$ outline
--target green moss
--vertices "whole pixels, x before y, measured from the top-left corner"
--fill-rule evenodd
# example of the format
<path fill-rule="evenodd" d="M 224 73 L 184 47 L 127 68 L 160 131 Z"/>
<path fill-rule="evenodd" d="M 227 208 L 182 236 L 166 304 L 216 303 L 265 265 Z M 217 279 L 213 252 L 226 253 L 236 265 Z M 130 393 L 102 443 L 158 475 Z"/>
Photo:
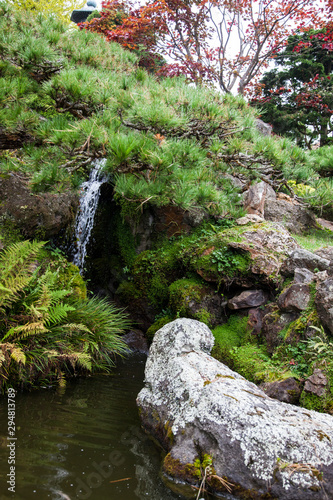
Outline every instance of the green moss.
<path fill-rule="evenodd" d="M 333 409 L 333 395 L 331 392 L 325 396 L 320 397 L 312 393 L 308 393 L 303 390 L 301 395 L 300 402 L 301 406 L 310 410 L 314 410 L 320 412 L 325 412 L 332 413 Z"/>
<path fill-rule="evenodd" d="M 136 249 L 136 240 L 132 233 L 130 226 L 121 218 L 120 214 L 117 214 L 115 222 L 116 228 L 116 235 L 119 252 L 121 256 L 123 262 L 125 266 L 130 267 L 134 262 L 137 256 Z"/>
<path fill-rule="evenodd" d="M 133 300 L 140 298 L 140 290 L 138 290 L 134 283 L 130 281 L 125 281 L 121 282 L 116 292 L 117 296 L 118 296 L 122 303 L 127 304 L 131 302 Z"/>
<path fill-rule="evenodd" d="M 200 471 L 196 461 L 192 465 L 191 463 L 185 464 L 181 463 L 180 459 L 174 459 L 170 453 L 168 453 L 165 458 L 163 464 L 163 470 L 167 475 L 192 484 L 196 484 L 200 478 L 201 475 L 199 471 Z"/>
<path fill-rule="evenodd" d="M 0 216 L 0 241 L 4 247 L 6 247 L 12 244 L 23 240 L 24 239 L 20 231 L 12 220 L 8 216 L 2 215 L 4 216 Z"/>
<path fill-rule="evenodd" d="M 247 317 L 243 317 L 232 315 L 229 319 L 227 323 L 218 326 L 212 330 L 215 340 L 215 344 L 212 353 L 212 355 L 221 361 L 233 365 L 231 353 L 232 349 L 241 345 L 246 337 L 247 331 Z"/>
<path fill-rule="evenodd" d="M 156 332 L 165 325 L 173 320 L 173 318 L 169 316 L 165 316 L 161 318 L 160 318 L 151 325 L 148 329 L 146 333 L 147 338 L 151 341 L 152 341 Z"/>
<path fill-rule="evenodd" d="M 212 320 L 212 316 L 206 308 L 202 307 L 195 311 L 195 307 L 189 307 L 196 304 L 200 305 L 201 300 L 209 293 L 212 291 L 198 279 L 189 279 L 183 278 L 172 283 L 169 288 L 169 308 L 179 317 L 189 317 L 210 325 Z"/>
<path fill-rule="evenodd" d="M 68 263 L 59 273 L 59 283 L 65 289 L 70 286 L 73 291 L 73 297 L 79 300 L 83 300 L 87 298 L 87 289 L 84 280 L 80 274 L 78 267 L 72 263 Z"/>
<path fill-rule="evenodd" d="M 307 233 L 303 235 L 299 235 L 295 234 L 293 236 L 300 245 L 304 248 L 312 252 L 320 248 L 328 245 L 332 245 L 333 236 L 333 232 L 327 229 L 310 229 Z"/>

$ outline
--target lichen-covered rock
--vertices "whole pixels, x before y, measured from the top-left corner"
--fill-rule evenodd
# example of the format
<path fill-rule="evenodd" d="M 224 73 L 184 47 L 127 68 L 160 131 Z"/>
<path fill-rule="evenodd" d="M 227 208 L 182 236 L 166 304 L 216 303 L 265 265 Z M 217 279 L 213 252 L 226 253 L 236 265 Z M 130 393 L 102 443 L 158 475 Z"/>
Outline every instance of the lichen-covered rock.
<path fill-rule="evenodd" d="M 328 271 L 332 276 L 333 272 L 333 246 L 326 246 L 314 251 L 315 254 L 321 257 L 330 261 L 330 265 Z M 332 234 L 332 239 L 333 237 L 333 232 Z"/>
<path fill-rule="evenodd" d="M 294 272 L 294 283 L 297 284 L 308 284 L 312 282 L 315 278 L 315 274 L 307 269 L 305 268 L 296 268 Z"/>
<path fill-rule="evenodd" d="M 144 428 L 163 444 L 169 452 L 166 473 L 175 479 L 182 479 L 197 485 L 200 481 L 195 466 L 205 455 L 211 458 L 211 478 L 207 477 L 206 486 L 225 493 L 223 483 L 212 479 L 218 476 L 230 482 L 233 496 L 252 499 L 269 498 L 288 500 L 315 500 L 333 497 L 333 417 L 280 402 L 270 398 L 256 386 L 228 368 L 209 355 L 214 341 L 213 336 L 207 326 L 194 320 L 180 319 L 166 325 L 156 333 L 147 361 L 144 386 L 137 399 Z M 186 470 L 186 477 L 181 473 Z"/>
<path fill-rule="evenodd" d="M 298 248 L 298 245 L 294 238 L 280 224 L 274 223 L 268 223 L 269 225 L 265 227 L 254 225 L 242 233 L 241 237 L 241 241 L 230 241 L 229 246 L 236 250 L 241 250 L 248 253 L 251 259 L 250 266 L 250 270 L 262 283 L 269 283 L 278 279 L 278 275 L 282 264 L 286 259 L 290 252 Z"/>
<path fill-rule="evenodd" d="M 293 276 L 296 268 L 305 268 L 311 271 L 324 271 L 328 269 L 330 265 L 330 261 L 321 257 L 320 256 L 301 248 L 297 248 L 292 251 L 290 255 L 282 265 L 281 268 L 281 273 L 285 276 Z"/>
<path fill-rule="evenodd" d="M 327 329 L 333 334 L 333 279 L 328 279 L 318 284 L 317 289 L 315 301 L 316 306 L 318 314 L 320 320 Z"/>
<path fill-rule="evenodd" d="M 244 201 L 243 205 L 245 210 L 250 214 L 254 214 L 258 216 L 264 217 L 264 210 L 265 202 L 267 197 L 276 197 L 274 190 L 266 183 L 264 181 L 251 185 L 248 190 L 245 194 Z"/>
<path fill-rule="evenodd" d="M 285 312 L 302 311 L 306 309 L 310 301 L 311 297 L 311 293 L 309 285 L 305 284 L 292 284 L 289 288 L 282 293 L 278 298 L 277 303 L 280 309 Z"/>
<path fill-rule="evenodd" d="M 279 222 L 292 232 L 298 234 L 302 234 L 310 228 L 316 226 L 316 220 L 313 213 L 293 199 L 289 197 L 282 199 L 278 197 L 274 200 L 272 197 L 267 197 L 265 201 L 264 208 L 265 219 L 272 221 Z"/>

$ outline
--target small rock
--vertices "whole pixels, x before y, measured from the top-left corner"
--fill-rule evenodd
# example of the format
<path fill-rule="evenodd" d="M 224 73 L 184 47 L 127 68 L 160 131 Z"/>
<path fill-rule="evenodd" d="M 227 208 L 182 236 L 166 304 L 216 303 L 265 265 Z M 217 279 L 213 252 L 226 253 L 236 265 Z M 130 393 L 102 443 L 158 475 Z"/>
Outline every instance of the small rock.
<path fill-rule="evenodd" d="M 316 269 L 320 271 L 327 270 L 330 264 L 330 261 L 319 256 L 304 249 L 298 248 L 293 250 L 290 256 L 283 263 L 280 270 L 281 274 L 285 276 L 293 276 L 296 268 L 305 268 L 311 271 L 315 271 Z"/>
<path fill-rule="evenodd" d="M 314 279 L 315 277 L 314 273 L 305 268 L 297 268 L 295 269 L 294 278 L 294 282 L 297 284 L 307 284 L 311 283 Z"/>
<path fill-rule="evenodd" d="M 298 404 L 301 393 L 301 388 L 299 384 L 294 377 L 290 377 L 284 380 L 273 382 L 272 383 L 268 382 L 261 384 L 260 387 L 270 398 L 276 399 L 282 402 L 293 404 Z"/>
<path fill-rule="evenodd" d="M 304 387 L 304 391 L 310 393 L 312 393 L 320 397 L 324 395 L 328 387 L 328 380 L 326 376 L 323 372 L 323 371 L 317 368 L 318 369 L 315 369 L 312 375 L 306 379 Z"/>
<path fill-rule="evenodd" d="M 333 260 L 333 246 L 325 246 L 314 251 L 314 255 L 315 254 L 321 257 L 330 261 L 332 266 Z"/>
<path fill-rule="evenodd" d="M 311 294 L 309 285 L 305 284 L 293 284 L 284 292 L 278 297 L 277 303 L 281 311 L 287 312 L 298 311 L 302 311 L 306 309 L 308 305 L 311 298 Z"/>
<path fill-rule="evenodd" d="M 236 223 L 239 225 L 245 225 L 251 223 L 260 223 L 265 222 L 265 219 L 255 214 L 247 214 L 247 215 L 236 220 Z"/>
<path fill-rule="evenodd" d="M 333 222 L 331 221 L 326 220 L 321 218 L 317 218 L 317 222 L 324 228 L 333 231 Z"/>
<path fill-rule="evenodd" d="M 228 305 L 229 309 L 233 310 L 249 308 L 257 307 L 267 302 L 267 294 L 261 290 L 247 290 L 234 297 L 228 301 Z"/>
<path fill-rule="evenodd" d="M 122 337 L 122 339 L 127 345 L 131 353 L 138 353 L 145 354 L 147 355 L 149 350 L 147 340 L 144 335 L 142 331 L 138 329 L 133 329 Z"/>
<path fill-rule="evenodd" d="M 263 322 L 263 317 L 265 316 L 266 312 L 263 310 L 259 308 L 254 308 L 249 310 L 248 315 L 248 321 L 247 325 L 249 330 L 250 330 L 252 335 L 258 335 L 261 333 Z"/>
<path fill-rule="evenodd" d="M 270 307 L 271 311 L 264 316 L 262 330 L 263 336 L 266 340 L 267 350 L 269 354 L 273 354 L 276 348 L 281 344 L 283 340 L 280 334 L 280 332 L 292 322 L 299 318 L 299 312 L 290 312 L 280 313 L 276 304 L 271 304 Z"/>
<path fill-rule="evenodd" d="M 264 211 L 265 201 L 268 193 L 271 196 L 275 196 L 274 190 L 266 183 L 262 181 L 256 184 L 251 185 L 246 194 L 244 200 L 244 209 L 250 214 L 254 214 L 259 216 L 264 217 Z"/>
<path fill-rule="evenodd" d="M 256 127 L 257 129 L 262 135 L 267 136 L 271 136 L 273 129 L 273 128 L 270 124 L 266 123 L 260 119 L 257 119 L 256 122 Z"/>

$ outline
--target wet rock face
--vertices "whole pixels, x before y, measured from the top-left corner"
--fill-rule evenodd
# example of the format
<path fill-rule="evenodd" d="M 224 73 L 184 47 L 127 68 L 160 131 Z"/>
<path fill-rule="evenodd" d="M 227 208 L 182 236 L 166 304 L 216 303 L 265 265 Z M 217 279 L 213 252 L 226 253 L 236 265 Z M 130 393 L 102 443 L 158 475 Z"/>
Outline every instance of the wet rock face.
<path fill-rule="evenodd" d="M 28 238 L 33 238 L 37 235 L 42 238 L 47 239 L 58 235 L 60 231 L 65 229 L 74 221 L 75 215 L 78 205 L 78 197 L 74 194 L 69 192 L 57 194 L 50 193 L 32 194 L 26 182 L 14 174 L 9 176 L 4 178 L 0 178 L 0 216 L 7 218 L 13 222 L 15 226 L 19 228 L 24 236 Z"/>
<path fill-rule="evenodd" d="M 156 333 L 146 364 L 145 385 L 137 399 L 144 428 L 163 444 L 169 452 L 163 468 L 169 477 L 198 485 L 199 480 L 193 468 L 195 461 L 206 455 L 210 457 L 216 475 L 227 479 L 232 485 L 232 493 L 235 497 L 255 499 L 266 497 L 287 500 L 318 500 L 323 498 L 323 485 L 328 498 L 333 498 L 333 417 L 287 404 L 270 398 L 259 388 L 225 366 L 209 355 L 214 339 L 207 326 L 194 320 L 179 319 L 166 325 Z M 206 485 L 225 493 L 224 487 L 218 482 L 210 482 L 209 477 Z"/>

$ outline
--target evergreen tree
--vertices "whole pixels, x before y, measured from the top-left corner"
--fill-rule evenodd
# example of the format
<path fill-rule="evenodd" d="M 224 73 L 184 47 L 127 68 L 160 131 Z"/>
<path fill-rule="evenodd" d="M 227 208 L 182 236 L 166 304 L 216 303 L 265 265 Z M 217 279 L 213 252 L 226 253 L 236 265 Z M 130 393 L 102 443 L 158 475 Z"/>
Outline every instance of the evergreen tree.
<path fill-rule="evenodd" d="M 279 67 L 270 71 L 265 74 L 256 90 L 256 94 L 252 100 L 252 105 L 259 106 L 262 110 L 262 116 L 264 120 L 272 124 L 275 133 L 296 139 L 297 143 L 310 149 L 314 142 L 319 139 L 321 147 L 328 144 L 333 140 L 329 135 L 333 130 L 332 116 L 333 112 L 333 85 L 332 62 L 333 40 L 333 27 L 328 25 L 323 30 L 311 30 L 291 36 L 285 49 L 275 58 Z"/>

